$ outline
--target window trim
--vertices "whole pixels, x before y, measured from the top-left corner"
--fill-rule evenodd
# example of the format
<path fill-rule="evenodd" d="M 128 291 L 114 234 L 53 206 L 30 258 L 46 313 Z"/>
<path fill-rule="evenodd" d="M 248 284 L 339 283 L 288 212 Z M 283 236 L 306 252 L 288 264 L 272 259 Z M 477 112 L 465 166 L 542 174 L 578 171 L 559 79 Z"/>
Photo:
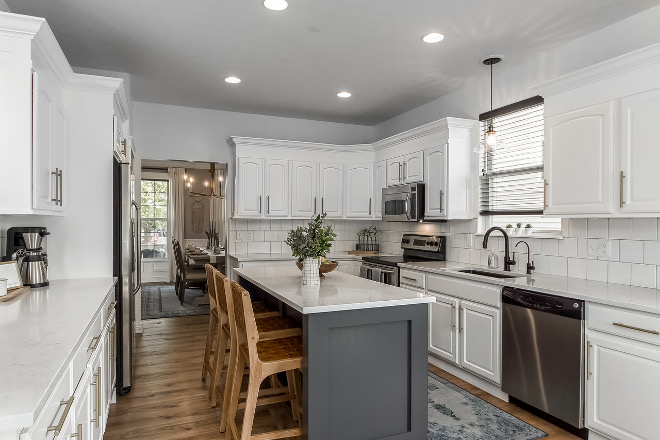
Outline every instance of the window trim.
<path fill-rule="evenodd" d="M 141 234 L 143 220 L 161 221 L 165 220 L 168 237 L 171 236 L 170 225 L 170 211 L 171 207 L 170 194 L 170 187 L 171 183 L 169 177 L 166 173 L 143 172 L 140 181 L 140 200 L 142 197 L 142 181 L 159 181 L 167 183 L 167 214 L 166 218 L 154 217 L 144 217 L 140 214 L 140 236 Z M 147 258 L 143 257 L 141 261 L 148 262 L 162 262 L 170 260 L 171 246 L 166 243 L 165 248 L 166 256 L 162 258 L 152 257 Z M 143 250 L 141 242 L 140 244 L 140 253 Z M 140 207 L 142 207 L 141 199 L 140 201 Z"/>

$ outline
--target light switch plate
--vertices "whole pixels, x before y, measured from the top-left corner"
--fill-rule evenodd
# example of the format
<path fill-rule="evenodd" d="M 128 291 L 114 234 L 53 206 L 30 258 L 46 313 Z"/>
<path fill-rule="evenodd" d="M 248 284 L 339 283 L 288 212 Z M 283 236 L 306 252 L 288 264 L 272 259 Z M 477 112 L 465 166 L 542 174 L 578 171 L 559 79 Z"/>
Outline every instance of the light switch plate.
<path fill-rule="evenodd" d="M 610 257 L 610 248 L 608 240 L 589 240 L 588 245 L 588 256 L 605 257 Z"/>
<path fill-rule="evenodd" d="M 253 241 L 253 231 L 237 231 L 237 241 Z"/>

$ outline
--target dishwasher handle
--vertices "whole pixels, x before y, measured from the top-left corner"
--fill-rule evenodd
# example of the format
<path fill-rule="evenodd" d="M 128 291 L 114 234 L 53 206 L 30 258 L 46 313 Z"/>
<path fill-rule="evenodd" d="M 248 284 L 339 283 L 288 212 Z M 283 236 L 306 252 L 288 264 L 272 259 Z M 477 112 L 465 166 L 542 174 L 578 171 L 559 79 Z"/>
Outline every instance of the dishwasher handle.
<path fill-rule="evenodd" d="M 502 294 L 502 300 L 503 304 L 516 306 L 545 313 L 549 313 L 580 320 L 584 320 L 584 301 L 560 296 L 541 293 L 529 290 L 504 287 Z"/>

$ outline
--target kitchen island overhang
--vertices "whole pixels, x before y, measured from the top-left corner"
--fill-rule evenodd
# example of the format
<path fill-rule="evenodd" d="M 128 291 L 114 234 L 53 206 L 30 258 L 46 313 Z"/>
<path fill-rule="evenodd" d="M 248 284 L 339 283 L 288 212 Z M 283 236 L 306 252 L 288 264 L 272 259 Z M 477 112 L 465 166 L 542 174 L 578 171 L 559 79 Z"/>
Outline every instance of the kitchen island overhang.
<path fill-rule="evenodd" d="M 387 438 L 392 440 L 425 439 L 427 434 L 427 403 L 428 303 L 435 301 L 435 297 L 341 273 L 329 273 L 319 286 L 300 286 L 300 271 L 295 267 L 285 268 L 279 267 L 235 269 L 235 279 L 257 299 L 266 301 L 278 307 L 281 313 L 299 321 L 303 329 L 304 356 L 303 361 L 303 429 L 305 438 L 317 440 L 338 440 Z"/>

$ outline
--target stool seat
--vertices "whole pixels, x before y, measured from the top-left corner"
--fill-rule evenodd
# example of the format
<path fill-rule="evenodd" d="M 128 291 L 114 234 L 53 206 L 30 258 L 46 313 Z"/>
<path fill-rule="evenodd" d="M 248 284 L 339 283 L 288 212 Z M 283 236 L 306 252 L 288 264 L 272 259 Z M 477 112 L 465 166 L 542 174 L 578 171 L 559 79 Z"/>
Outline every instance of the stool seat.
<path fill-rule="evenodd" d="M 278 312 L 273 308 L 271 307 L 267 304 L 263 302 L 252 302 L 255 315 L 272 312 Z"/>
<path fill-rule="evenodd" d="M 273 362 L 284 360 L 301 359 L 303 355 L 303 341 L 302 336 L 293 336 L 289 337 L 259 341 L 256 345 L 258 357 L 262 363 Z"/>
<path fill-rule="evenodd" d="M 296 335 L 291 333 L 301 333 L 302 330 L 297 322 L 287 317 L 279 316 L 273 316 L 271 317 L 259 318 L 255 320 L 260 337 L 264 339 L 269 339 L 275 337 L 281 337 L 294 336 Z M 225 323 L 221 327 L 228 337 L 231 333 L 229 323 Z M 283 333 L 282 331 L 289 331 Z"/>

